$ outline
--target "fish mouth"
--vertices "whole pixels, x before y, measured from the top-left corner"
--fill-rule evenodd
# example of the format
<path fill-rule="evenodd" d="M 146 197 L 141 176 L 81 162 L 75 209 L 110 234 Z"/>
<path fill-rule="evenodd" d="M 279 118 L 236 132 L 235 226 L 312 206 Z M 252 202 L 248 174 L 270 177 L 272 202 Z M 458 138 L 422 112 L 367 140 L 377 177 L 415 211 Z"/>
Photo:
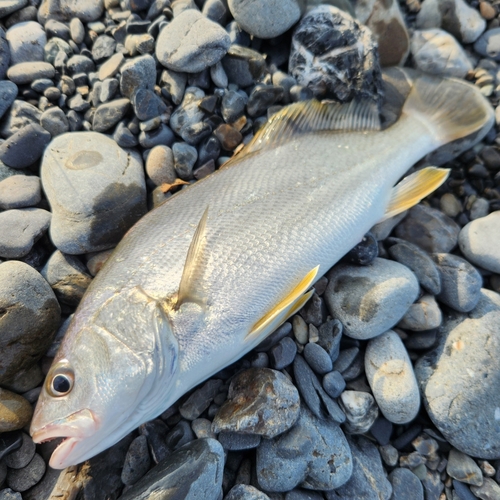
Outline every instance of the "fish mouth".
<path fill-rule="evenodd" d="M 72 459 L 70 455 L 77 444 L 95 433 L 98 427 L 98 423 L 92 411 L 87 409 L 83 409 L 64 418 L 47 424 L 39 429 L 31 429 L 31 435 L 34 442 L 39 444 L 62 438 L 62 440 L 53 452 L 49 462 L 50 467 L 57 469 L 62 469 L 68 466 L 78 464 L 78 460 Z"/>

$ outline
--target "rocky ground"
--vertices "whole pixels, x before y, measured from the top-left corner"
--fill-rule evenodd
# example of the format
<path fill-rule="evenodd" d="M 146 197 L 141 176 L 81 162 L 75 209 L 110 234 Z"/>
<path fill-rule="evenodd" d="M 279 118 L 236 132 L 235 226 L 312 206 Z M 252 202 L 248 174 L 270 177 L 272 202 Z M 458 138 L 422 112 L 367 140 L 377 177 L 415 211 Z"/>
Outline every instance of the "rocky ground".
<path fill-rule="evenodd" d="M 399 64 L 433 74 L 453 76 L 473 82 L 496 108 L 500 95 L 500 3 L 491 1 L 417 0 L 326 1 L 326 7 L 316 0 L 5 0 L 0 3 L 0 383 L 0 500 L 159 498 L 151 491 L 164 490 L 162 498 L 292 500 L 348 499 L 379 500 L 499 500 L 500 494 L 500 144 L 495 126 L 481 143 L 452 160 L 448 149 L 421 162 L 451 166 L 451 176 L 437 192 L 406 213 L 375 227 L 359 246 L 317 283 L 311 301 L 254 351 L 201 385 L 172 407 L 88 463 L 59 472 L 46 466 L 54 444 L 35 445 L 27 432 L 42 381 L 78 301 L 121 237 L 140 217 L 180 189 L 210 174 L 240 148 L 283 105 L 317 96 L 347 101 L 358 95 L 378 102 L 387 120 L 395 119 L 391 88 L 401 84 L 401 74 L 380 69 Z"/>

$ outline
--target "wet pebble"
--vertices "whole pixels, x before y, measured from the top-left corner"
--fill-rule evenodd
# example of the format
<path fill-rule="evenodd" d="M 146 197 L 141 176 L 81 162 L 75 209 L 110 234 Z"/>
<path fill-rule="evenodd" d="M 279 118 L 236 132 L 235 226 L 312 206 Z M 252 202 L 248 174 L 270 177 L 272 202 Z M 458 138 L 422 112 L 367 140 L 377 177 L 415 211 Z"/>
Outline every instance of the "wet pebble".
<path fill-rule="evenodd" d="M 378 415 L 378 407 L 372 395 L 365 392 L 346 390 L 340 395 L 339 404 L 346 416 L 346 420 L 343 427 L 348 434 L 364 434 L 370 429 Z"/>
<path fill-rule="evenodd" d="M 146 436 L 140 435 L 132 441 L 126 455 L 121 477 L 122 482 L 127 486 L 135 484 L 138 480 L 142 478 L 150 468 L 151 464 L 151 461 L 148 449 L 148 445 Z"/>
<path fill-rule="evenodd" d="M 24 398 L 10 391 L 0 388 L 0 433 L 13 431 L 21 429 L 29 423 L 31 419 L 33 411 L 28 401 Z"/>
<path fill-rule="evenodd" d="M 6 210 L 10 209 L 30 207 L 39 203 L 41 199 L 41 187 L 39 177 L 34 176 L 14 175 L 0 182 L 0 209 Z"/>
<path fill-rule="evenodd" d="M 419 289 L 416 277 L 408 268 L 398 263 L 377 257 L 370 266 L 362 267 L 343 264 L 335 266 L 328 274 L 329 283 L 324 295 L 326 303 L 332 316 L 339 319 L 344 327 L 344 333 L 352 338 L 363 339 L 368 339 L 379 335 L 393 326 L 402 318 L 418 295 Z"/>
<path fill-rule="evenodd" d="M 250 368 L 233 378 L 229 388 L 228 399 L 216 414 L 213 423 L 213 432 L 229 431 L 247 434 L 255 434 L 270 438 L 274 437 L 288 430 L 298 418 L 300 406 L 299 395 L 297 390 L 287 377 L 277 371 L 266 368 Z"/>

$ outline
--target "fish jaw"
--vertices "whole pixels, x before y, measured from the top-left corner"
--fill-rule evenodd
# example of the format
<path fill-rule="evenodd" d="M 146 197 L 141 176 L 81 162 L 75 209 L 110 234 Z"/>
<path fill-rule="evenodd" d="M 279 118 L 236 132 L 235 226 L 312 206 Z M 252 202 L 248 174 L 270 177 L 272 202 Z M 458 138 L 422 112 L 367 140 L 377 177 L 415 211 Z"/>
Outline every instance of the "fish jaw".
<path fill-rule="evenodd" d="M 54 451 L 50 459 L 49 466 L 55 469 L 63 469 L 78 462 L 72 457 L 75 455 L 74 450 L 78 451 L 78 443 L 79 443 L 95 434 L 99 428 L 99 423 L 93 412 L 87 409 L 83 409 L 64 418 L 47 424 L 40 428 L 36 428 L 36 419 L 33 420 L 30 431 L 32 438 L 35 443 L 40 443 L 59 438 L 64 438 Z"/>

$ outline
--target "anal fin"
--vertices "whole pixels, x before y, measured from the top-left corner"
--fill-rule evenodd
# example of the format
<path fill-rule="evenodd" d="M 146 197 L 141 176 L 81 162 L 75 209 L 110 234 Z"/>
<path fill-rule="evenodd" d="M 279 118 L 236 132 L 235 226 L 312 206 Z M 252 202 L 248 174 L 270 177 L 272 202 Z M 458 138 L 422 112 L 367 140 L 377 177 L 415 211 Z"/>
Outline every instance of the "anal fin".
<path fill-rule="evenodd" d="M 394 187 L 391 193 L 391 198 L 384 215 L 383 220 L 390 218 L 410 208 L 415 205 L 445 182 L 451 170 L 434 167 L 427 167 L 406 177 Z"/>
<path fill-rule="evenodd" d="M 306 276 L 277 304 L 259 320 L 254 324 L 251 330 L 247 335 L 245 341 L 252 341 L 258 338 L 263 339 L 277 328 L 292 315 L 298 311 L 310 298 L 314 292 L 314 290 L 307 291 L 314 281 L 319 269 L 319 265 L 306 274 Z"/>

